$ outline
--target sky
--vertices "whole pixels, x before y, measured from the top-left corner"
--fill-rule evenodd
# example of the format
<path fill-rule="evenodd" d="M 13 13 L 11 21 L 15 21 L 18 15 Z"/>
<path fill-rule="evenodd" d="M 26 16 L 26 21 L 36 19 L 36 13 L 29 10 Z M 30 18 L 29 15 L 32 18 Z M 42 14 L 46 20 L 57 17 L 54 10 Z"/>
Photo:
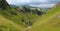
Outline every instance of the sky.
<path fill-rule="evenodd" d="M 34 5 L 41 5 L 39 6 L 43 5 L 41 6 L 47 6 L 49 3 L 49 7 L 55 4 L 57 4 L 55 3 L 60 1 L 60 0 L 5 0 L 10 4 L 18 5 L 21 4 L 28 4 L 36 6 Z"/>
<path fill-rule="evenodd" d="M 23 3 L 54 3 L 60 1 L 60 0 L 5 0 L 10 4 L 15 4 L 18 3 L 16 4 Z"/>
<path fill-rule="evenodd" d="M 43 8 L 44 7 L 46 8 L 49 7 L 47 8 L 52 7 L 56 4 L 41 4 L 39 5 L 29 5 L 31 6 L 38 7 L 42 7 Z"/>

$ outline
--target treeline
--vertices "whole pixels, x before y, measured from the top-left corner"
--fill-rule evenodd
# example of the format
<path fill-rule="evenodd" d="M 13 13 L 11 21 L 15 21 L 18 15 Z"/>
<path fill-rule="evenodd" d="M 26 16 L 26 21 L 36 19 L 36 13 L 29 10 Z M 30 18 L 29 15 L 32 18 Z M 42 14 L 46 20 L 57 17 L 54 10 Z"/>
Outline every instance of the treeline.
<path fill-rule="evenodd" d="M 41 12 L 43 11 L 37 9 L 37 8 L 34 10 L 32 10 L 28 7 L 23 6 L 23 9 L 18 10 L 18 11 L 26 14 L 30 13 L 39 15 L 39 16 L 43 14 L 45 12 Z"/>

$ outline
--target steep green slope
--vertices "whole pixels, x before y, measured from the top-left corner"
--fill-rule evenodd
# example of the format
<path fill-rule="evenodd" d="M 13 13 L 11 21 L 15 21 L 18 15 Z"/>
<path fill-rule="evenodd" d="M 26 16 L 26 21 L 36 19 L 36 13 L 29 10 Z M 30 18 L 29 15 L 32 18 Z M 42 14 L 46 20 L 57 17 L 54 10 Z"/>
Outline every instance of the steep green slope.
<path fill-rule="evenodd" d="M 14 9 L 9 9 L 5 10 L 1 10 L 0 12 L 0 15 L 4 16 L 5 18 L 11 20 L 16 23 L 19 24 L 20 24 L 26 27 L 28 25 L 26 25 L 28 22 L 29 21 L 33 23 L 35 19 L 36 20 L 39 16 L 38 15 L 30 14 L 26 14 L 18 12 Z"/>
<path fill-rule="evenodd" d="M 35 22 L 36 18 L 37 20 L 39 16 L 38 15 L 30 14 L 26 14 L 19 12 L 18 13 L 15 9 L 11 8 L 12 9 L 0 10 L 0 16 L 1 14 L 0 18 L 0 22 L 1 20 L 0 25 L 1 26 L 0 29 L 3 31 L 10 31 L 11 28 L 12 30 L 13 31 L 17 31 L 22 30 L 30 25 L 26 23 L 30 22 L 28 21 L 31 21 L 31 23 Z M 23 19 L 25 21 L 22 21 L 22 17 Z M 3 26 L 3 27 L 2 28 L 2 26 Z M 16 26 L 16 27 L 15 28 L 15 26 Z M 8 28 L 5 28 L 6 27 Z"/>
<path fill-rule="evenodd" d="M 5 1 L 7 0 L 0 0 L 0 31 L 20 31 L 24 29 L 24 28 L 29 26 L 30 23 L 32 25 L 34 21 L 35 23 L 35 21 L 39 16 L 34 14 L 28 13 L 27 14 L 20 12 L 18 12 L 18 10 L 9 6 L 9 4 Z M 24 9 L 23 8 L 23 10 L 24 10 Z"/>
<path fill-rule="evenodd" d="M 22 31 L 20 30 L 24 29 L 24 27 L 15 23 L 14 22 L 7 19 L 0 15 L 0 31 Z"/>
<path fill-rule="evenodd" d="M 60 21 L 60 18 L 57 16 L 59 18 L 56 18 L 56 15 L 58 15 L 60 16 L 59 13 L 60 15 L 60 6 L 55 7 L 57 8 L 52 7 L 54 8 L 50 9 L 52 10 L 48 12 L 36 21 L 32 27 L 32 30 L 35 31 L 60 31 L 60 23 L 59 25 Z"/>

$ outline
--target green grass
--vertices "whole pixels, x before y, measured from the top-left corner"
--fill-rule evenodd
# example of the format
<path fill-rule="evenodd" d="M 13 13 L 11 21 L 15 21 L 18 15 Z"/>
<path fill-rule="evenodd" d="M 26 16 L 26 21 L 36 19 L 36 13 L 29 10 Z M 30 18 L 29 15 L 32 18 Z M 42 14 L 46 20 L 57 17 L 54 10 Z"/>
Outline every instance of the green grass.
<path fill-rule="evenodd" d="M 15 23 L 14 22 L 7 19 L 0 15 L 0 30 L 3 31 L 22 31 L 20 30 L 24 29 L 24 27 Z"/>
<path fill-rule="evenodd" d="M 30 20 L 32 23 L 36 21 L 35 20 L 40 16 L 32 14 L 27 14 L 27 15 L 23 13 L 19 12 L 12 8 L 11 9 L 1 10 L 0 11 L 0 30 L 5 31 L 11 31 L 9 30 L 14 31 L 21 31 L 22 30 L 27 26 L 26 23 Z M 17 13 L 17 15 L 16 15 L 9 13 L 13 11 L 15 13 Z M 21 18 L 24 18 L 24 22 L 21 22 Z"/>
<path fill-rule="evenodd" d="M 52 8 L 51 11 L 48 12 L 40 18 L 33 24 L 32 29 L 34 31 L 60 31 L 60 27 L 59 24 L 57 25 L 59 26 L 55 26 L 58 24 L 56 23 L 60 23 L 60 18 L 56 18 L 55 19 L 56 15 L 60 14 L 60 6 L 56 8 Z"/>
<path fill-rule="evenodd" d="M 60 31 L 60 18 L 56 17 L 59 16 L 60 16 L 59 13 L 60 15 L 60 6 L 56 7 L 58 8 L 53 8 L 50 10 L 45 14 L 40 17 L 40 16 L 32 14 L 26 14 L 19 12 L 14 9 L 13 8 L 4 10 L 0 10 L 0 31 Z M 29 29 L 25 29 L 27 25 L 25 24 L 29 21 L 31 21 L 33 24 L 31 28 Z M 24 22 L 21 22 L 21 19 L 24 18 Z M 14 14 L 11 14 L 12 11 Z M 13 15 L 16 14 L 18 15 Z"/>
<path fill-rule="evenodd" d="M 27 15 L 23 13 L 19 12 L 12 8 L 12 9 L 1 10 L 0 13 L 0 15 L 4 16 L 5 18 L 11 20 L 16 23 L 19 24 L 23 25 L 21 26 L 26 26 L 27 21 L 31 20 L 29 21 L 34 22 L 35 19 L 39 17 L 38 15 L 31 14 L 27 14 Z M 18 15 L 14 15 L 9 12 L 13 12 L 12 11 Z M 21 22 L 21 19 L 24 18 L 24 22 Z"/>

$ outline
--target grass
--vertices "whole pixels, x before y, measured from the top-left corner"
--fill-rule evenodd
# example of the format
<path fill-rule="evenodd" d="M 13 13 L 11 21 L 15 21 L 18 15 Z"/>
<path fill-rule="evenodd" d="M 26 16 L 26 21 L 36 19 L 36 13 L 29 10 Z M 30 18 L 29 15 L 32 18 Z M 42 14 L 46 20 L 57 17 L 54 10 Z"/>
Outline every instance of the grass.
<path fill-rule="evenodd" d="M 21 30 L 25 27 L 22 27 L 22 26 L 15 23 L 14 22 L 7 19 L 0 15 L 0 30 L 5 31 L 11 31 L 9 30 L 14 31 L 12 30 L 19 31 Z"/>
<path fill-rule="evenodd" d="M 60 22 L 60 18 L 53 18 L 56 17 L 56 15 L 60 14 L 60 6 L 56 8 L 52 8 L 51 11 L 47 12 L 47 14 L 43 15 L 41 18 L 37 20 L 35 23 L 33 24 L 32 29 L 33 31 L 60 31 L 59 29 L 60 29 L 59 27 L 60 27 L 59 25 L 55 27 L 55 25 L 57 25 L 56 23 L 59 23 Z M 52 23 L 49 23 L 49 22 L 52 22 Z M 48 22 L 48 21 L 50 21 Z M 53 21 L 53 22 L 52 21 Z"/>
<path fill-rule="evenodd" d="M 27 14 L 27 15 L 23 13 L 19 12 L 12 8 L 11 9 L 1 10 L 0 11 L 0 30 L 3 31 L 22 31 L 27 25 L 25 24 L 29 21 L 33 22 L 31 23 L 35 22 L 35 20 L 40 16 L 32 14 Z M 10 12 L 12 12 L 12 11 L 18 15 L 11 14 Z M 24 19 L 24 22 L 21 22 L 22 17 L 23 19 L 24 17 L 23 21 Z"/>
<path fill-rule="evenodd" d="M 50 10 L 45 14 L 40 17 L 40 16 L 32 14 L 26 14 L 19 12 L 14 9 L 13 8 L 4 10 L 0 10 L 0 31 L 60 31 L 60 18 L 56 17 L 59 16 L 60 16 L 59 13 L 60 15 L 60 6 L 56 7 L 58 8 L 53 8 Z M 31 28 L 27 29 L 25 29 L 27 25 L 25 24 L 29 21 L 31 21 L 33 24 Z M 24 22 L 21 22 L 21 20 L 23 17 Z M 13 13 L 12 14 L 12 12 L 13 12 Z"/>
<path fill-rule="evenodd" d="M 26 26 L 27 21 L 31 20 L 29 21 L 33 22 L 34 22 L 34 20 L 40 16 L 32 14 L 27 14 L 27 15 L 23 13 L 19 12 L 12 8 L 13 9 L 2 10 L 0 11 L 0 15 L 4 16 L 5 18 L 10 20 L 14 22 L 23 26 Z M 9 12 L 13 12 L 12 11 L 18 15 L 14 15 Z M 24 17 L 23 21 L 24 19 L 24 22 L 21 22 L 22 17 L 23 19 Z"/>

